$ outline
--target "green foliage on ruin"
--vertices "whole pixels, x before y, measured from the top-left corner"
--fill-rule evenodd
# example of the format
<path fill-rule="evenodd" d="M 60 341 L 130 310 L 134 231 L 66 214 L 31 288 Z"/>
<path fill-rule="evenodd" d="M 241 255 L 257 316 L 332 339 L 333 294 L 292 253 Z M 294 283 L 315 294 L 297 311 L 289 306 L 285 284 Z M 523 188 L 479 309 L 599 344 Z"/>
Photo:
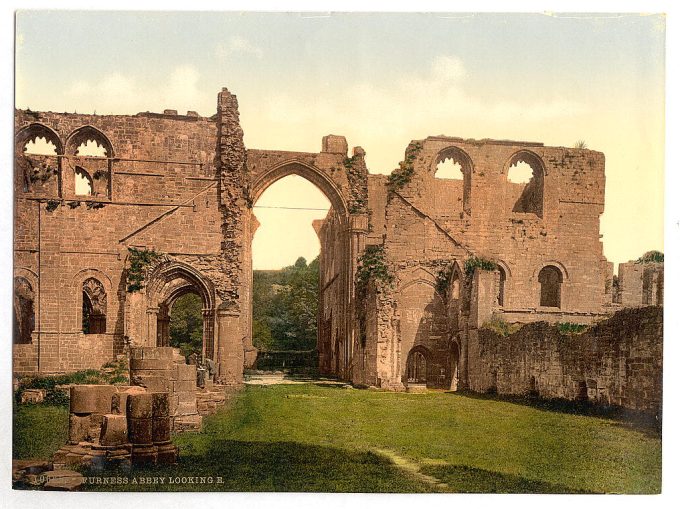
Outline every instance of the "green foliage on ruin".
<path fill-rule="evenodd" d="M 586 331 L 589 327 L 588 325 L 569 322 L 561 322 L 556 324 L 558 331 L 562 334 L 573 335 L 577 335 L 582 333 Z"/>
<path fill-rule="evenodd" d="M 19 386 L 14 395 L 17 403 L 21 400 L 22 393 L 27 389 L 41 389 L 45 390 L 44 404 L 51 405 L 69 405 L 69 397 L 67 393 L 57 386 L 73 384 L 129 384 L 128 367 L 126 360 L 120 361 L 112 361 L 106 364 L 100 369 L 88 369 L 61 375 L 30 376 L 19 378 Z"/>
<path fill-rule="evenodd" d="M 446 295 L 448 290 L 449 283 L 453 272 L 453 265 L 451 265 L 441 270 L 437 273 L 436 280 L 436 288 L 439 293 Z"/>
<path fill-rule="evenodd" d="M 159 258 L 161 254 L 152 249 L 152 250 L 143 249 L 141 250 L 131 247 L 128 248 L 129 253 L 128 260 L 129 265 L 126 271 L 126 289 L 128 293 L 134 293 L 139 291 L 144 288 L 145 273 L 148 266 Z"/>
<path fill-rule="evenodd" d="M 31 183 L 39 182 L 43 184 L 49 180 L 53 176 L 58 174 L 58 168 L 49 166 L 47 163 L 40 163 L 38 166 L 34 167 L 32 171 L 29 175 L 29 179 Z"/>
<path fill-rule="evenodd" d="M 173 303 L 171 313 L 169 331 L 170 341 L 170 346 L 180 349 L 181 353 L 186 357 L 193 353 L 200 355 L 202 351 L 203 343 L 203 303 L 201 298 L 195 293 L 189 293 L 180 297 Z"/>
<path fill-rule="evenodd" d="M 93 173 L 92 177 L 94 180 L 98 180 L 100 179 L 108 176 L 108 171 L 106 170 L 98 169 Z"/>
<path fill-rule="evenodd" d="M 354 214 L 368 212 L 367 187 L 366 173 L 365 167 L 355 166 L 358 161 L 361 161 L 361 157 L 358 153 L 343 160 L 343 165 L 347 171 L 347 174 L 350 185 L 350 198 L 348 206 L 349 213 Z"/>
<path fill-rule="evenodd" d="M 522 326 L 522 324 L 514 323 L 509 323 L 497 316 L 493 316 L 492 318 L 484 323 L 481 328 L 484 329 L 490 330 L 503 337 L 506 337 L 518 331 Z"/>
<path fill-rule="evenodd" d="M 358 265 L 355 282 L 357 296 L 360 298 L 364 295 L 369 282 L 372 280 L 378 283 L 390 285 L 394 282 L 394 277 L 385 261 L 385 256 L 384 247 L 380 245 L 366 246 L 363 253 L 358 259 Z"/>
<path fill-rule="evenodd" d="M 418 154 L 422 149 L 422 144 L 418 142 L 411 142 L 407 148 L 405 159 L 399 163 L 399 168 L 395 169 L 388 177 L 386 185 L 390 191 L 396 191 L 401 189 L 409 183 L 414 173 L 414 166 L 413 164 Z"/>
<path fill-rule="evenodd" d="M 574 144 L 574 148 L 579 149 L 587 149 L 587 145 L 585 141 L 586 140 L 581 139 L 579 140 L 577 140 Z"/>
<path fill-rule="evenodd" d="M 482 257 L 472 256 L 465 261 L 464 268 L 465 273 L 466 277 L 471 278 L 473 275 L 476 268 L 487 271 L 493 271 L 497 269 L 498 265 L 493 261 Z"/>
<path fill-rule="evenodd" d="M 353 214 L 365 212 L 367 208 L 368 202 L 365 198 L 357 198 L 350 203 L 349 208 L 349 213 Z"/>
<path fill-rule="evenodd" d="M 253 314 L 252 331 L 253 343 L 258 349 L 266 351 L 291 350 L 311 350 L 316 348 L 317 336 L 317 324 L 319 272 L 319 264 L 318 257 L 308 264 L 305 258 L 301 257 L 294 264 L 277 271 L 253 271 Z"/>
<path fill-rule="evenodd" d="M 356 161 L 358 157 L 357 155 L 353 155 L 353 156 L 345 158 L 343 161 L 343 164 L 346 169 L 351 170 L 353 169 L 354 162 Z"/>
<path fill-rule="evenodd" d="M 659 251 L 654 250 L 645 253 L 645 254 L 636 260 L 636 264 L 659 263 L 664 263 L 664 254 Z"/>

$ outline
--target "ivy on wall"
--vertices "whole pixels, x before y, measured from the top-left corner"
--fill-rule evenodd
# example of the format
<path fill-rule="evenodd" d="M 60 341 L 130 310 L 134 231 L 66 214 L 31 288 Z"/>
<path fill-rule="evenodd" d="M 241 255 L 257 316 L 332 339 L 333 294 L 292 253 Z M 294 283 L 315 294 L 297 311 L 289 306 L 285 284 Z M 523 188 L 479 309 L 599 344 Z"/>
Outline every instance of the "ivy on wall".
<path fill-rule="evenodd" d="M 405 159 L 399 163 L 399 168 L 395 169 L 388 177 L 386 185 L 390 191 L 396 191 L 401 189 L 409 183 L 414 173 L 414 168 L 413 164 L 419 153 L 422 149 L 422 144 L 418 142 L 411 142 L 407 148 Z"/>
<path fill-rule="evenodd" d="M 52 167 L 45 162 L 37 163 L 25 156 L 29 160 L 33 170 L 29 173 L 28 177 L 31 183 L 39 182 L 44 184 L 46 182 L 53 176 L 58 174 L 58 170 L 56 167 Z"/>
<path fill-rule="evenodd" d="M 392 284 L 394 280 L 394 276 L 389 269 L 385 261 L 384 247 L 375 245 L 373 246 L 366 246 L 363 253 L 358 259 L 358 265 L 355 282 L 357 304 L 355 309 L 359 325 L 360 342 L 362 347 L 365 347 L 366 341 L 366 294 L 369 282 L 372 280 L 376 283 L 376 287 L 380 283 L 388 285 Z"/>
<path fill-rule="evenodd" d="M 384 246 L 367 246 L 358 260 L 358 266 L 356 274 L 356 287 L 357 295 L 363 297 L 370 280 L 390 285 L 394 282 L 394 276 L 390 271 L 385 261 Z"/>
<path fill-rule="evenodd" d="M 343 160 L 343 165 L 346 170 L 348 179 L 350 186 L 350 199 L 348 207 L 350 213 L 355 214 L 368 212 L 368 202 L 367 197 L 368 193 L 367 184 L 367 171 L 362 158 L 358 153 Z"/>
<path fill-rule="evenodd" d="M 453 265 L 451 265 L 442 269 L 437 273 L 436 280 L 436 290 L 443 295 L 447 295 L 449 282 L 453 272 Z"/>
<path fill-rule="evenodd" d="M 49 213 L 57 209 L 61 203 L 59 200 L 49 200 L 47 202 L 46 209 Z"/>
<path fill-rule="evenodd" d="M 126 289 L 128 293 L 134 293 L 139 291 L 144 288 L 145 273 L 148 266 L 160 258 L 161 254 L 153 250 L 149 250 L 145 249 L 141 250 L 132 247 L 128 247 L 129 254 L 128 259 L 129 265 L 126 271 Z"/>

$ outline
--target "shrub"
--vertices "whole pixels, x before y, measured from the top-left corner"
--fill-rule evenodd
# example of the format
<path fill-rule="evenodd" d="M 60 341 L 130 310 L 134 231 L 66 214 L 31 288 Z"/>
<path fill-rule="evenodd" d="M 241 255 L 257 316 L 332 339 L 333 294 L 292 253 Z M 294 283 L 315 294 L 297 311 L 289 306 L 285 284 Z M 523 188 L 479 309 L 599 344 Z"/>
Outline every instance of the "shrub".
<path fill-rule="evenodd" d="M 574 335 L 580 334 L 588 329 L 588 325 L 569 322 L 561 322 L 556 325 L 558 329 L 561 334 Z"/>
<path fill-rule="evenodd" d="M 660 263 L 664 262 L 664 254 L 659 251 L 649 251 L 635 261 L 637 264 Z"/>
<path fill-rule="evenodd" d="M 488 321 L 483 324 L 481 328 L 485 329 L 490 330 L 503 337 L 506 337 L 518 331 L 523 325 L 515 323 L 511 324 L 499 317 L 495 316 Z"/>
<path fill-rule="evenodd" d="M 472 277 L 476 268 L 487 271 L 492 271 L 498 268 L 497 264 L 491 260 L 481 257 L 472 256 L 465 261 L 464 269 L 465 273 L 468 278 Z"/>

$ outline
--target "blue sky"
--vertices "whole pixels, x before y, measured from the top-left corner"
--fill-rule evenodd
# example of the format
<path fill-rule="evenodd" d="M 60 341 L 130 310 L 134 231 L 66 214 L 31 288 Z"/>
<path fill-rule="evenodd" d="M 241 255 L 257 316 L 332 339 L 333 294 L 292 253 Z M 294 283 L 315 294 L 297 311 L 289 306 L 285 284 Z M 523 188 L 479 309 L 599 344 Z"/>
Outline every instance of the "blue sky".
<path fill-rule="evenodd" d="M 215 112 L 216 94 L 223 85 L 238 95 L 247 147 L 318 151 L 323 134 L 344 134 L 351 145 L 364 146 L 370 171 L 386 174 L 397 165 L 409 140 L 437 134 L 541 141 L 549 145 L 569 146 L 581 139 L 607 156 L 607 194 L 602 226 L 606 256 L 613 262 L 627 261 L 651 249 L 663 249 L 664 63 L 665 18 L 661 15 L 423 14 L 335 14 L 331 15 L 247 13 L 20 11 L 17 16 L 16 106 L 42 110 L 132 114 L 139 111 L 196 110 L 207 117 Z M 284 187 L 268 199 L 285 206 L 291 191 Z M 311 216 L 304 219 L 310 250 L 316 239 L 308 225 Z M 310 207 L 324 201 L 307 192 Z"/>

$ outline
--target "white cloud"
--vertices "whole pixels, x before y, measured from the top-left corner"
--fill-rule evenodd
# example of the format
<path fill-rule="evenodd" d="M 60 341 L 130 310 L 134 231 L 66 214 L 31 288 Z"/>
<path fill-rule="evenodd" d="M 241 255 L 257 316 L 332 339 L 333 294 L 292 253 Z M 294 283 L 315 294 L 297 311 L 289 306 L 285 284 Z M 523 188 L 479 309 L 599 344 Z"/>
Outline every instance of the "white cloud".
<path fill-rule="evenodd" d="M 432 65 L 432 75 L 439 81 L 456 81 L 467 76 L 467 72 L 463 63 L 458 57 L 445 55 L 442 55 L 435 58 Z"/>
<path fill-rule="evenodd" d="M 443 134 L 466 137 L 485 137 L 536 136 L 531 132 L 540 132 L 541 127 L 586 112 L 583 105 L 566 99 L 534 97 L 526 100 L 504 100 L 471 91 L 466 80 L 468 73 L 463 61 L 453 55 L 441 55 L 433 59 L 429 71 L 424 74 L 404 74 L 402 78 L 386 85 L 359 83 L 315 100 L 304 94 L 296 96 L 282 92 L 263 103 L 262 115 L 252 119 L 244 116 L 245 130 L 251 143 L 259 147 L 275 147 L 297 150 L 315 148 L 307 146 L 312 142 L 317 145 L 319 140 L 309 140 L 310 135 L 319 137 L 330 132 L 347 136 L 349 142 L 361 143 L 367 151 L 369 167 L 375 172 L 390 172 L 402 157 L 405 146 L 411 139 L 430 135 Z"/>
<path fill-rule="evenodd" d="M 232 36 L 226 44 L 222 43 L 218 44 L 215 51 L 217 57 L 224 60 L 229 58 L 231 55 L 238 54 L 252 55 L 259 59 L 263 58 L 263 50 L 243 37 L 239 36 Z"/>
<path fill-rule="evenodd" d="M 203 91 L 199 90 L 200 74 L 194 67 L 186 65 L 177 67 L 171 71 L 167 79 L 157 81 L 154 86 L 139 82 L 136 78 L 117 73 L 108 74 L 95 81 L 76 80 L 66 92 L 64 110 L 85 113 L 95 111 L 100 114 L 133 114 L 140 111 L 151 111 L 160 112 L 166 109 L 176 109 L 180 114 L 188 110 L 199 110 L 204 105 L 208 109 L 207 96 Z M 209 115 L 213 112 L 205 109 L 203 113 Z"/>

